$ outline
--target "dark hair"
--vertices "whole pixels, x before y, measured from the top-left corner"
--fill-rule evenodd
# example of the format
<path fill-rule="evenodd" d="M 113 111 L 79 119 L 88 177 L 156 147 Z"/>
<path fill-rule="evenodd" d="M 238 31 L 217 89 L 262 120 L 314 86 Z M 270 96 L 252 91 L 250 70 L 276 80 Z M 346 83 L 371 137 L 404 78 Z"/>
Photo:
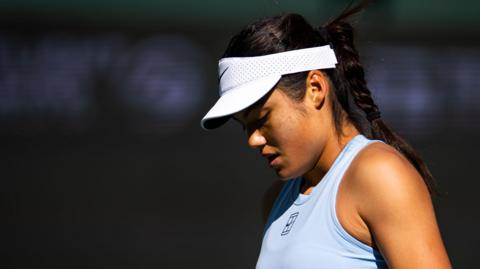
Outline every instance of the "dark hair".
<path fill-rule="evenodd" d="M 371 139 L 379 139 L 394 147 L 405 156 L 421 175 L 431 194 L 436 193 L 435 185 L 430 171 L 422 160 L 409 144 L 386 125 L 380 116 L 379 108 L 375 103 L 367 86 L 364 70 L 359 60 L 359 55 L 354 45 L 354 31 L 347 19 L 365 8 L 368 2 L 364 1 L 354 6 L 350 5 L 337 17 L 317 29 L 313 27 L 299 14 L 285 14 L 262 19 L 249 25 L 231 39 L 223 57 L 239 57 L 258 56 L 275 53 L 330 44 L 334 49 L 338 62 L 336 68 L 322 70 L 328 77 L 335 90 L 330 93 L 333 118 L 337 134 L 342 135 L 342 124 L 346 120 L 351 122 L 360 133 Z M 305 93 L 305 82 L 309 71 L 283 75 L 277 86 L 294 100 L 299 101 L 303 100 Z"/>

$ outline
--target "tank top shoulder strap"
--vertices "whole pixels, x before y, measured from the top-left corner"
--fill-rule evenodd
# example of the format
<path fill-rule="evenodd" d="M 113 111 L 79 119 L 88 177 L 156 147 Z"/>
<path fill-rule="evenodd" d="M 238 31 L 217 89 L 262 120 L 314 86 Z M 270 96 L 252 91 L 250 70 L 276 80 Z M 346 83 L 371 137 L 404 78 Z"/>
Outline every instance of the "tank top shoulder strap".
<path fill-rule="evenodd" d="M 371 140 L 362 135 L 357 135 L 347 144 L 345 149 L 342 152 L 342 157 L 336 165 L 332 174 L 333 182 L 332 186 L 334 189 L 332 193 L 336 193 L 338 186 L 342 179 L 344 174 L 354 159 L 360 151 L 370 144 L 376 142 L 380 142 L 385 143 L 380 140 Z"/>
<path fill-rule="evenodd" d="M 360 248 L 370 252 L 374 250 L 371 247 L 367 245 L 355 238 L 346 231 L 340 223 L 337 216 L 336 211 L 336 199 L 339 187 L 340 184 L 346 171 L 354 159 L 359 153 L 363 149 L 370 144 L 376 142 L 384 142 L 380 140 L 372 140 L 368 139 L 362 135 L 358 135 L 349 143 L 349 147 L 350 148 L 346 149 L 345 155 L 341 162 L 337 167 L 335 173 L 332 178 L 332 184 L 329 186 L 327 202 L 328 204 L 328 211 L 330 211 L 331 220 L 336 231 L 343 239 L 352 244 Z"/>

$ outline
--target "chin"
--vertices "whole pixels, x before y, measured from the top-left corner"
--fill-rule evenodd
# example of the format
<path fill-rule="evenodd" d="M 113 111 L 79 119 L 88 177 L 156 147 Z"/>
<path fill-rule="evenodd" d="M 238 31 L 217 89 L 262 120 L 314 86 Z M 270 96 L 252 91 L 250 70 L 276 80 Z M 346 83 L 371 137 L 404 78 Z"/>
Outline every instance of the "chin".
<path fill-rule="evenodd" d="M 275 169 L 275 172 L 279 180 L 283 181 L 287 181 L 291 179 L 300 176 L 295 173 L 290 173 L 292 172 L 285 171 L 285 169 Z"/>

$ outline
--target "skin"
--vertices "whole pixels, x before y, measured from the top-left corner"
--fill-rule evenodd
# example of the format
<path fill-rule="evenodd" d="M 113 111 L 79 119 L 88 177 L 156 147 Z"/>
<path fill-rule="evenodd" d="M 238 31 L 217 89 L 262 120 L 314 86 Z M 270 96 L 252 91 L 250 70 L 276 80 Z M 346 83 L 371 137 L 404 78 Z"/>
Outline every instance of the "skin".
<path fill-rule="evenodd" d="M 452 268 L 442 241 L 429 192 L 423 180 L 414 167 L 397 151 L 389 145 L 377 142 L 367 146 L 357 155 L 345 173 L 338 191 L 336 204 L 337 216 L 344 229 L 358 240 L 379 250 L 391 268 Z M 274 89 L 264 98 L 250 107 L 234 115 L 235 119 L 241 123 L 246 132 L 248 145 L 257 150 L 265 157 L 277 156 L 271 165 L 279 178 L 266 193 L 264 201 L 265 208 L 264 220 L 285 180 L 304 175 L 305 183 L 300 192 L 308 195 L 329 169 L 345 145 L 359 132 L 350 122 L 344 121 L 340 135 L 335 131 L 329 93 L 332 89 L 327 77 L 320 70 L 312 70 L 307 77 L 305 98 L 300 102 L 293 101 L 280 89 Z"/>

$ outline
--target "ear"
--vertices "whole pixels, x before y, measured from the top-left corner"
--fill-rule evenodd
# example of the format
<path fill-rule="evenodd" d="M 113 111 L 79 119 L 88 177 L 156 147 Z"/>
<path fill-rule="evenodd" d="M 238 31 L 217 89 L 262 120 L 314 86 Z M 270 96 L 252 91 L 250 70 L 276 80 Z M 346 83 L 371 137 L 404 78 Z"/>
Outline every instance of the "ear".
<path fill-rule="evenodd" d="M 326 100 L 328 93 L 330 90 L 330 86 L 328 78 L 324 73 L 318 70 L 311 70 L 308 75 L 306 79 L 306 102 L 310 103 L 317 109 L 321 108 Z"/>

